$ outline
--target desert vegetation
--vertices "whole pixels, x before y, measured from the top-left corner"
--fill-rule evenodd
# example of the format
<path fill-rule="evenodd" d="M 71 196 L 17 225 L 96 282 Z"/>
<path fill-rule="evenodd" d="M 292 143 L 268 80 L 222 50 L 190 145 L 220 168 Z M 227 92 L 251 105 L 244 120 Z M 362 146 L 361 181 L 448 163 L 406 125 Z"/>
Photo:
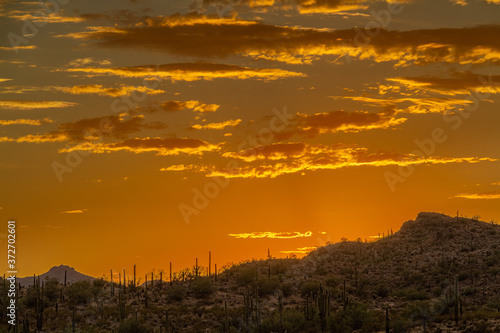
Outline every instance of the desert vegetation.
<path fill-rule="evenodd" d="M 196 265 L 178 272 L 150 273 L 141 277 L 125 278 L 125 273 L 113 274 L 114 280 L 98 279 L 68 283 L 55 278 L 42 279 L 34 276 L 31 285 L 19 287 L 17 332 L 281 332 L 500 332 L 500 227 L 493 223 L 432 213 L 421 213 L 415 221 L 406 221 L 400 230 L 371 243 L 344 241 L 319 248 L 302 259 L 293 258 L 257 260 L 230 266 L 220 270 Z M 6 292 L 1 299 L 3 323 L 5 323 Z M 8 327 L 4 324 L 0 329 L 6 332 Z"/>

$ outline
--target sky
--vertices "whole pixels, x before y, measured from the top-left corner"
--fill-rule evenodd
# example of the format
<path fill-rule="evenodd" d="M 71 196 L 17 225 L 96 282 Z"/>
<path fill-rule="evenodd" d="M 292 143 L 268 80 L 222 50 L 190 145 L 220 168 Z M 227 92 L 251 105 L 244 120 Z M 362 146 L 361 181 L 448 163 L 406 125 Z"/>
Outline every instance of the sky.
<path fill-rule="evenodd" d="M 500 38 L 500 0 L 198 0 L 194 1 L 126 0 L 97 1 L 57 0 L 34 2 L 2 0 L 0 4 L 0 220 L 16 219 L 16 263 L 19 276 L 41 274 L 54 265 L 67 264 L 88 275 L 100 276 L 137 266 L 139 275 L 154 271 L 192 267 L 197 257 L 201 266 L 208 266 L 208 251 L 218 267 L 251 259 L 265 258 L 269 250 L 273 257 L 302 256 L 313 249 L 341 239 L 373 241 L 424 211 L 480 217 L 486 221 L 500 221 Z M 7 222 L 0 239 L 6 245 Z M 6 260 L 0 261 L 0 268 L 7 270 Z"/>

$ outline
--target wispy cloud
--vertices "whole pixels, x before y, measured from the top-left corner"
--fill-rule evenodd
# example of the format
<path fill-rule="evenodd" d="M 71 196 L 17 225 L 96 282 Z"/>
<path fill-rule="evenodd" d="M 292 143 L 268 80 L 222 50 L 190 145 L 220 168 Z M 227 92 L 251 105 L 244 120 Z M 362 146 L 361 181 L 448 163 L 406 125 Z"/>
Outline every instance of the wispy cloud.
<path fill-rule="evenodd" d="M 131 86 L 121 85 L 118 87 L 104 87 L 103 85 L 93 84 L 89 84 L 87 85 L 81 85 L 69 87 L 52 87 L 52 89 L 66 93 L 77 95 L 86 94 L 96 94 L 102 96 L 106 96 L 115 97 L 129 95 L 133 92 L 138 92 L 145 93 L 148 95 L 155 95 L 165 93 L 164 90 L 157 89 L 153 89 L 143 86 Z"/>
<path fill-rule="evenodd" d="M 483 93 L 488 93 L 495 94 L 500 93 L 500 75 L 495 75 L 484 76 L 469 72 L 456 72 L 447 77 L 439 76 L 402 77 L 396 78 L 388 78 L 387 80 L 400 84 L 414 90 L 425 90 L 447 95 L 455 96 L 456 95 L 469 95 L 470 91 L 475 91 Z"/>
<path fill-rule="evenodd" d="M 299 238 L 308 237 L 312 237 L 312 231 L 300 232 L 295 232 L 257 232 L 243 233 L 229 234 L 229 236 L 241 239 L 257 239 L 264 238 L 285 239 Z"/>
<path fill-rule="evenodd" d="M 60 108 L 64 108 L 73 106 L 78 105 L 77 103 L 61 101 L 38 101 L 16 100 L 0 100 L 0 108 L 11 109 L 24 110 L 41 109 Z"/>
<path fill-rule="evenodd" d="M 24 119 L 4 120 L 0 120 L 0 124 L 1 126 L 12 125 L 28 125 L 39 126 L 41 125 L 53 123 L 53 122 L 54 121 L 49 118 L 46 118 L 42 119 Z"/>
<path fill-rule="evenodd" d="M 199 101 L 193 100 L 183 101 L 169 100 L 171 101 L 156 102 L 144 107 L 139 107 L 132 112 L 154 113 L 159 111 L 166 112 L 175 112 L 185 110 L 192 110 L 193 112 L 208 113 L 217 111 L 220 105 L 216 104 L 207 104 Z"/>
<path fill-rule="evenodd" d="M 295 250 L 284 250 L 280 251 L 280 253 L 291 254 L 306 254 L 316 249 L 318 247 L 314 247 L 315 246 L 311 247 L 302 247 L 298 248 Z"/>
<path fill-rule="evenodd" d="M 231 79 L 251 79 L 274 80 L 292 77 L 302 77 L 306 74 L 279 69 L 259 68 L 252 68 L 226 64 L 204 63 L 173 63 L 164 65 L 152 66 L 118 67 L 112 68 L 90 67 L 65 69 L 69 72 L 81 72 L 95 74 L 110 75 L 114 75 L 122 77 L 157 78 L 169 79 L 173 81 L 186 81 L 209 80 L 222 78 Z"/>
<path fill-rule="evenodd" d="M 302 143 L 283 143 L 261 146 L 238 152 L 227 152 L 223 154 L 224 157 L 242 160 L 246 162 L 259 162 L 258 165 L 243 165 L 230 170 L 224 169 L 215 170 L 207 176 L 220 176 L 228 178 L 274 178 L 285 174 L 302 173 L 306 171 L 325 170 L 332 170 L 353 167 L 367 166 L 378 167 L 386 166 L 431 165 L 455 163 L 476 163 L 484 161 L 497 161 L 497 159 L 486 157 L 442 157 L 436 156 L 424 157 L 413 154 L 401 154 L 390 152 L 371 152 L 366 148 L 341 144 L 329 146 L 323 145 L 314 145 Z"/>
<path fill-rule="evenodd" d="M 89 209 L 79 209 L 77 210 L 72 210 L 62 211 L 61 214 L 81 214 L 87 211 Z"/>
<path fill-rule="evenodd" d="M 28 46 L 24 46 L 6 47 L 0 47 L 0 50 L 7 51 L 25 50 L 30 50 L 35 49 L 38 47 L 34 45 L 30 45 Z"/>
<path fill-rule="evenodd" d="M 500 199 L 500 191 L 490 191 L 492 192 L 474 193 L 462 193 L 454 196 L 451 198 L 457 198 L 472 199 L 481 200 Z"/>
<path fill-rule="evenodd" d="M 202 125 L 198 124 L 192 126 L 191 129 L 198 129 L 196 130 L 204 129 L 208 129 L 221 130 L 227 127 L 234 127 L 241 123 L 242 119 L 238 119 L 234 120 L 228 120 L 223 122 L 215 123 L 210 123 Z"/>
<path fill-rule="evenodd" d="M 162 156 L 183 154 L 196 155 L 200 155 L 204 153 L 218 150 L 219 146 L 198 139 L 180 138 L 169 138 L 165 139 L 159 138 L 148 138 L 135 138 L 113 143 L 93 143 L 89 142 L 76 145 L 72 147 L 59 150 L 59 152 L 64 153 L 74 151 L 88 151 L 94 153 L 108 153 L 120 151 L 126 151 L 134 153 L 154 152 Z"/>

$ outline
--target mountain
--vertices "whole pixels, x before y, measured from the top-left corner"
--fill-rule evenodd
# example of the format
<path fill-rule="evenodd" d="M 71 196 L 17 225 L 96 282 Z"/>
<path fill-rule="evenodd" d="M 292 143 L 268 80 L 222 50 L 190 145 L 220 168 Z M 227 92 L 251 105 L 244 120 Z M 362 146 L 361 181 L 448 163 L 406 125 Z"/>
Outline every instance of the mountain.
<path fill-rule="evenodd" d="M 47 272 L 40 275 L 40 281 L 45 281 L 43 280 L 54 278 L 58 279 L 62 283 L 64 283 L 65 271 L 66 273 L 66 279 L 67 283 L 71 284 L 75 282 L 86 280 L 92 281 L 96 278 L 77 272 L 73 267 L 62 265 L 53 267 Z M 23 286 L 28 286 L 33 285 L 33 276 L 30 276 L 22 278 L 18 278 L 17 281 L 19 283 Z"/>

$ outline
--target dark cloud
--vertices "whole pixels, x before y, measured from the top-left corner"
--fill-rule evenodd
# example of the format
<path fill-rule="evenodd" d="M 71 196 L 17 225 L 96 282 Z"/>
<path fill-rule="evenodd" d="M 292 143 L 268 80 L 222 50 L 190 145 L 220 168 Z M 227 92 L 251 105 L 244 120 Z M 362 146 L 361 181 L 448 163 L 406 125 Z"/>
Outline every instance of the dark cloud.
<path fill-rule="evenodd" d="M 363 111 L 355 111 L 351 112 L 342 110 L 312 114 L 298 114 L 292 118 L 290 124 L 285 131 L 276 134 L 276 137 L 281 140 L 290 138 L 295 135 L 310 137 L 314 137 L 320 134 L 326 133 L 345 132 L 356 132 L 373 129 L 386 129 L 400 124 L 406 121 L 406 118 L 395 118 L 396 113 L 393 109 L 389 107 L 385 111 L 377 113 L 371 113 Z"/>
<path fill-rule="evenodd" d="M 135 153 L 154 152 L 158 155 L 177 155 L 181 153 L 193 155 L 202 155 L 204 152 L 215 151 L 219 149 L 218 145 L 214 145 L 202 140 L 187 138 L 148 138 L 134 138 L 112 143 L 97 143 L 91 144 L 87 143 L 60 150 L 60 152 L 81 151 L 88 151 L 94 153 L 108 153 L 120 151 L 126 151 Z"/>
<path fill-rule="evenodd" d="M 79 142 L 94 138 L 97 136 L 101 135 L 105 137 L 110 137 L 118 139 L 124 139 L 130 134 L 137 132 L 144 128 L 148 128 L 148 125 L 143 124 L 143 116 L 135 116 L 125 120 L 121 119 L 121 117 L 116 115 L 111 116 L 107 116 L 83 119 L 73 122 L 64 123 L 59 125 L 57 130 L 49 133 L 49 135 L 62 137 L 66 137 L 70 141 Z"/>
<path fill-rule="evenodd" d="M 131 26 L 121 27 L 93 27 L 92 31 L 70 34 L 66 36 L 93 41 L 97 46 L 124 48 L 144 49 L 168 53 L 173 55 L 209 58 L 224 58 L 234 55 L 242 55 L 259 59 L 270 59 L 292 63 L 306 63 L 325 55 L 343 56 L 380 61 L 394 61 L 400 66 L 411 64 L 424 65 L 437 62 L 472 64 L 498 63 L 500 59 L 500 39 L 496 38 L 500 33 L 500 25 L 494 25 L 456 28 L 425 29 L 406 31 L 391 31 L 375 28 L 368 30 L 355 28 L 344 30 L 301 29 L 294 27 L 283 27 L 232 18 L 221 18 L 190 13 L 192 14 L 182 16 L 178 14 L 166 17 L 150 17 Z M 336 6 L 336 1 L 326 1 L 325 6 Z"/>

